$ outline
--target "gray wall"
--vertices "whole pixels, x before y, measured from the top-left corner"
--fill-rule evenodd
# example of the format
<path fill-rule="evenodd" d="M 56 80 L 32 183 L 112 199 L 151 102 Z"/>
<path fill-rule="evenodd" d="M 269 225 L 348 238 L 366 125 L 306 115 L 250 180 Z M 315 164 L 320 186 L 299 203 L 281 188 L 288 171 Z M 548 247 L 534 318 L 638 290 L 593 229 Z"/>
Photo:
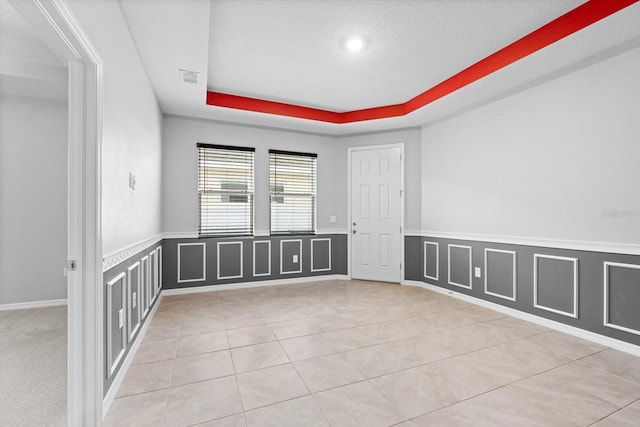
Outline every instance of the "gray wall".
<path fill-rule="evenodd" d="M 104 300 L 104 347 L 105 351 L 104 366 L 104 393 L 106 394 L 119 371 L 142 327 L 149 319 L 149 315 L 161 291 L 163 279 L 163 254 L 162 243 L 158 242 L 133 255 L 115 266 L 104 272 L 103 278 Z M 119 313 L 122 309 L 123 322 L 121 327 L 119 321 Z"/>
<path fill-rule="evenodd" d="M 67 298 L 66 279 L 62 273 L 67 257 L 67 103 L 2 94 L 0 100 L 0 304 L 6 304 L 58 299 Z"/>
<path fill-rule="evenodd" d="M 597 333 L 640 346 L 640 311 L 637 304 L 640 293 L 640 256 L 518 245 L 414 236 L 407 236 L 405 240 L 406 264 L 405 279 L 420 281 Z M 449 282 L 468 285 L 469 277 L 468 250 L 452 247 L 450 258 L 449 245 L 471 247 L 472 273 L 470 289 Z M 604 306 L 608 309 L 608 323 L 634 330 L 635 333 L 604 325 Z M 431 250 L 431 243 L 438 243 L 438 276 L 434 274 L 435 251 Z M 608 279 L 605 287 L 605 262 L 625 265 L 612 265 L 607 267 Z M 513 261 L 515 257 L 515 296 L 513 290 Z M 476 278 L 472 271 L 477 267 L 481 269 L 481 276 Z M 485 249 L 490 249 L 487 253 L 487 265 L 485 269 Z M 487 288 L 485 291 L 485 275 L 487 275 Z M 574 278 L 577 292 L 574 292 Z"/>
<path fill-rule="evenodd" d="M 335 195 L 336 186 L 342 185 L 336 180 L 335 167 L 335 148 L 331 137 L 261 128 L 224 124 L 203 120 L 168 116 L 164 117 L 162 178 L 163 196 L 163 232 L 193 233 L 198 231 L 197 167 L 197 143 L 205 143 L 236 146 L 255 147 L 255 232 L 262 234 L 269 234 L 269 175 L 268 150 L 273 149 L 317 153 L 317 226 L 319 230 L 335 230 L 336 224 L 329 223 L 329 217 L 337 214 L 338 206 Z M 340 220 L 346 224 L 345 219 Z"/>
<path fill-rule="evenodd" d="M 635 244 L 640 243 L 640 199 L 638 189 L 640 178 L 640 108 L 637 101 L 640 97 L 640 49 L 636 49 L 441 123 L 424 128 L 422 134 L 422 230 L 468 234 Z"/>
<path fill-rule="evenodd" d="M 164 260 L 163 281 L 165 289 L 184 288 L 211 285 L 318 276 L 334 274 L 347 275 L 347 237 L 344 233 L 330 235 L 304 235 L 257 237 L 182 239 L 167 239 L 163 241 Z M 297 255 L 298 261 L 293 261 L 293 255 Z"/>

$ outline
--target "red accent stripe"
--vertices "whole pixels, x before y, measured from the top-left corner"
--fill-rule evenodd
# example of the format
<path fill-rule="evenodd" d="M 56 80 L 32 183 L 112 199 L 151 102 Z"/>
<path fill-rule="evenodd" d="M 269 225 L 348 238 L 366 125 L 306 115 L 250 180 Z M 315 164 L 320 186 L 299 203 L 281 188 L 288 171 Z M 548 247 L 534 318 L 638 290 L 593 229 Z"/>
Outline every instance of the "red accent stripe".
<path fill-rule="evenodd" d="M 210 105 L 313 120 L 339 124 L 401 116 L 408 114 L 515 62 L 635 3 L 640 0 L 590 0 L 525 36 L 513 43 L 481 60 L 444 81 L 402 104 L 383 106 L 341 113 L 272 101 L 215 92 L 207 92 L 207 104 Z"/>

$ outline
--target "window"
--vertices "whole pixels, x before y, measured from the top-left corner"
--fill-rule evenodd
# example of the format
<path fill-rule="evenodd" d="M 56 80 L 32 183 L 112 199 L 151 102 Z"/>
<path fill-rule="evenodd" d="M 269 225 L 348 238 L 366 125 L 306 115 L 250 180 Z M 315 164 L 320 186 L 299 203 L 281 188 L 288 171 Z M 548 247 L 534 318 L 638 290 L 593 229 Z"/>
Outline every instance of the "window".
<path fill-rule="evenodd" d="M 316 229 L 315 211 L 316 205 L 316 154 L 295 153 L 283 151 L 269 150 L 270 174 L 270 230 L 272 234 L 314 233 Z"/>
<path fill-rule="evenodd" d="M 199 228 L 199 236 L 240 235 L 249 235 L 253 234 L 254 178 L 254 148 L 220 146 L 216 145 L 198 144 L 198 190 L 200 223 Z"/>

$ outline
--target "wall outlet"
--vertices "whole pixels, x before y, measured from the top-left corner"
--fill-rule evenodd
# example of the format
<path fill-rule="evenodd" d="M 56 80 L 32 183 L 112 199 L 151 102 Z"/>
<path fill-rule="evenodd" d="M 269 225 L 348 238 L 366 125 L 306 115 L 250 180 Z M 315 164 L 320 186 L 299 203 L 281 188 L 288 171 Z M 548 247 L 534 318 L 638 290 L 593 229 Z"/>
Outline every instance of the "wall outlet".
<path fill-rule="evenodd" d="M 118 321 L 119 329 L 122 329 L 124 325 L 124 309 L 122 309 L 118 311 Z"/>
<path fill-rule="evenodd" d="M 135 190 L 136 184 L 136 179 L 135 175 L 133 175 L 130 171 L 129 176 L 129 188 L 133 190 Z"/>
<path fill-rule="evenodd" d="M 294 263 L 298 263 L 298 255 L 293 255 L 293 257 L 292 262 Z"/>
<path fill-rule="evenodd" d="M 481 268 L 479 267 L 475 267 L 475 276 L 476 278 L 480 278 L 481 276 Z"/>
<path fill-rule="evenodd" d="M 335 216 L 330 216 L 329 218 L 329 222 L 332 223 L 336 223 L 337 221 L 337 217 Z"/>
<path fill-rule="evenodd" d="M 135 291 L 132 296 L 132 308 L 136 308 L 137 304 L 137 294 Z"/>

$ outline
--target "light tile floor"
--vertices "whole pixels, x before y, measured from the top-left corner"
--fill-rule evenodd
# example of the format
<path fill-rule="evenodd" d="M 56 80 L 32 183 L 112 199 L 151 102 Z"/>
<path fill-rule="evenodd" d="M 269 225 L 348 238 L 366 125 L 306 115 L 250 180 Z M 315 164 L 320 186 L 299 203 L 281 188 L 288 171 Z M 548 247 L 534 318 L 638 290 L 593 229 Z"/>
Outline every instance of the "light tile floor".
<path fill-rule="evenodd" d="M 421 288 L 362 281 L 324 281 L 294 285 L 231 290 L 164 297 L 161 302 L 106 419 L 106 426 L 347 426 L 599 426 L 640 426 L 640 358 L 623 353 Z"/>

